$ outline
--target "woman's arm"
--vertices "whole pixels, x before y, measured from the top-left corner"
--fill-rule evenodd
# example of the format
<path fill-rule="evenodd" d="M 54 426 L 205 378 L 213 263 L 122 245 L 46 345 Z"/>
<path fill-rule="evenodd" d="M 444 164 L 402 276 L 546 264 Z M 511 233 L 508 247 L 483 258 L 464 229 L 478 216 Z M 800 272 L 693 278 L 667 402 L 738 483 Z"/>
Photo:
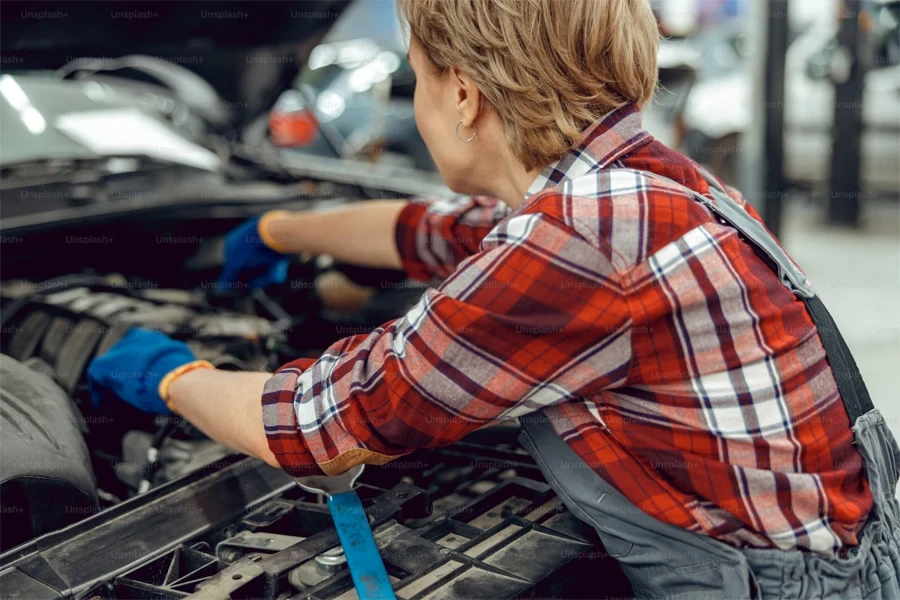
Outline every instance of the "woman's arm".
<path fill-rule="evenodd" d="M 169 403 L 176 413 L 184 417 L 209 437 L 235 450 L 260 459 L 275 467 L 279 466 L 274 454 L 270 451 L 262 424 L 262 409 L 260 401 L 265 383 L 272 375 L 267 373 L 232 372 L 208 369 L 195 369 L 176 378 L 169 389 Z"/>
<path fill-rule="evenodd" d="M 327 254 L 342 262 L 371 267 L 401 269 L 402 265 L 395 241 L 395 228 L 399 214 L 408 203 L 404 200 L 373 200 L 323 212 L 282 212 L 270 213 L 273 217 L 264 221 L 266 232 L 262 237 L 267 246 L 283 254 Z"/>
<path fill-rule="evenodd" d="M 495 198 L 462 196 L 453 199 L 373 200 L 322 212 L 299 212 L 273 211 L 263 216 L 259 225 L 260 236 L 265 245 L 281 254 L 327 254 L 342 262 L 369 267 L 403 269 L 411 278 L 424 281 L 447 278 L 462 260 L 478 252 L 482 240 L 507 213 L 507 206 Z"/>

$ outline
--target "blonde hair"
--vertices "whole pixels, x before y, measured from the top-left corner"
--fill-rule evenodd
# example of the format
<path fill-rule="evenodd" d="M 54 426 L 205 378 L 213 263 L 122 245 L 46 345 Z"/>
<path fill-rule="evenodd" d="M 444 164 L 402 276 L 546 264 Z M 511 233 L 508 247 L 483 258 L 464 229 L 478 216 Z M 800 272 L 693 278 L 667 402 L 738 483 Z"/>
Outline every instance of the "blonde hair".
<path fill-rule="evenodd" d="M 600 116 L 627 103 L 647 104 L 657 84 L 657 47 L 660 33 L 647 0 L 398 0 L 398 8 L 412 35 L 418 40 L 438 74 L 453 66 L 469 75 L 501 118 L 511 150 L 529 171 L 559 159 L 580 140 L 582 131 Z"/>

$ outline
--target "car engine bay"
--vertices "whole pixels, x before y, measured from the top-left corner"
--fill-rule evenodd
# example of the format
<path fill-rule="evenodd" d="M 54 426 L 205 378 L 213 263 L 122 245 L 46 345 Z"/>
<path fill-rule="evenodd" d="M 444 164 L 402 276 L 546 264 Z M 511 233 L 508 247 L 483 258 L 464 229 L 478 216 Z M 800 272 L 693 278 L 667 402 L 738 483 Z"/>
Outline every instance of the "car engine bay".
<path fill-rule="evenodd" d="M 84 452 L 60 453 L 52 435 L 26 435 L 4 444 L 4 450 L 15 450 L 14 442 L 31 448 L 25 464 L 31 465 L 36 449 L 48 449 L 47 462 L 58 453 L 57 474 L 87 494 L 96 511 L 179 477 L 232 452 L 211 441 L 182 419 L 143 414 L 111 397 L 95 405 L 87 385 L 86 370 L 92 358 L 106 351 L 133 327 L 154 329 L 187 343 L 197 357 L 211 361 L 218 369 L 269 371 L 294 358 L 313 355 L 351 332 L 366 332 L 399 315 L 416 300 L 421 288 L 411 285 L 377 291 L 352 282 L 335 265 L 321 266 L 322 259 L 295 260 L 289 281 L 275 290 L 222 289 L 203 257 L 211 246 L 221 246 L 221 235 L 204 238 L 168 233 L 144 239 L 147 250 L 169 244 L 183 246 L 185 273 L 195 275 L 190 289 L 164 288 L 149 278 L 132 275 L 84 273 L 66 274 L 38 282 L 26 279 L 5 280 L 2 285 L 2 335 L 0 341 L 5 373 L 17 382 L 16 390 L 8 390 L 11 410 L 3 412 L 3 426 L 21 432 L 32 426 L 37 434 L 43 429 L 29 417 L 28 398 L 41 396 L 35 390 L 48 386 L 47 377 L 66 395 L 56 394 L 46 414 L 71 413 L 65 438 L 84 437 L 91 461 L 84 465 Z M 142 238 L 130 235 L 120 238 L 128 248 L 116 249 L 119 225 L 109 225 L 102 233 L 53 235 L 54 239 L 86 239 L 84 246 L 100 246 L 110 256 L 140 256 Z M 17 531 L 33 520 L 14 519 L 5 530 L 4 545 L 30 537 Z M 68 480 L 68 475 L 88 473 L 97 480 L 95 489 L 84 489 L 83 477 Z M 12 485 L 21 467 L 7 465 L 4 486 Z M 4 260 L 4 273 L 27 267 L 21 263 L 8 268 Z M 25 513 L 27 507 L 15 506 L 9 515 Z M 45 532 L 43 527 L 34 523 L 31 535 Z M 35 476 L 25 468 L 21 477 Z M 31 242 L 23 237 L 20 247 Z"/>
<path fill-rule="evenodd" d="M 3 551 L 0 581 L 40 597 L 109 598 L 350 598 L 356 595 L 323 498 L 300 490 L 287 475 L 211 441 L 182 418 L 143 414 L 112 397 L 93 403 L 85 374 L 88 364 L 133 327 L 152 328 L 186 342 L 196 354 L 223 369 L 269 371 L 292 359 L 316 355 L 340 338 L 368 332 L 405 312 L 426 289 L 397 272 L 362 269 L 311 256 L 293 258 L 286 283 L 263 290 L 223 289 L 216 281 L 225 232 L 272 202 L 245 201 L 167 206 L 150 214 L 106 214 L 103 218 L 30 224 L 2 233 L 15 252 L 4 252 L 0 298 L 3 393 L 3 498 Z M 627 590 L 627 582 L 590 529 L 569 513 L 542 478 L 532 459 L 517 445 L 518 428 L 513 424 L 481 431 L 451 448 L 419 451 L 384 466 L 367 468 L 358 491 L 374 520 L 375 536 L 398 594 L 406 598 L 445 597 L 488 598 L 533 596 L 598 597 L 588 579 L 576 577 L 586 563 L 600 562 L 618 576 L 608 590 Z M 347 202 L 359 186 L 303 179 L 290 185 L 293 209 L 310 210 Z M 86 542 L 92 550 L 80 560 L 71 559 Z M 402 194 L 374 186 L 367 194 Z"/>

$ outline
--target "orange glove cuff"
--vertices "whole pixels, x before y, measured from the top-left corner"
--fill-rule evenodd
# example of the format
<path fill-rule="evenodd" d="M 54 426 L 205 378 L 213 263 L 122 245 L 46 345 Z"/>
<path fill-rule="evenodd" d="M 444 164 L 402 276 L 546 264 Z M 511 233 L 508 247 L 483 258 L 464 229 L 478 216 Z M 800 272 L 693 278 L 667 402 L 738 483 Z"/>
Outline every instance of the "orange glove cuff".
<path fill-rule="evenodd" d="M 287 255 L 290 251 L 281 241 L 274 237 L 269 230 L 272 221 L 277 219 L 284 218 L 290 215 L 290 212 L 285 210 L 274 210 L 263 214 L 260 218 L 257 227 L 258 233 L 265 246 L 276 252 Z"/>
<path fill-rule="evenodd" d="M 208 361 L 204 360 L 197 360 L 181 366 L 169 372 L 164 376 L 159 385 L 158 390 L 159 395 L 168 407 L 174 414 L 175 410 L 169 400 L 169 390 L 175 379 L 188 372 L 200 368 L 211 369 L 215 369 L 214 365 Z"/>

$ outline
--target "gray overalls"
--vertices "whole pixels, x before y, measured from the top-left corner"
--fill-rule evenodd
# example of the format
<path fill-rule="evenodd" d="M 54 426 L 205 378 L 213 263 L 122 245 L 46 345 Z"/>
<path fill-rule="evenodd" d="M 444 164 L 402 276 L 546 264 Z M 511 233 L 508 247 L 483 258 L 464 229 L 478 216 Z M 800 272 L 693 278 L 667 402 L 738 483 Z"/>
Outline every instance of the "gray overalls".
<path fill-rule="evenodd" d="M 785 286 L 804 300 L 819 333 L 853 429 L 873 497 L 873 507 L 859 538 L 859 545 L 840 557 L 827 557 L 800 551 L 738 549 L 713 539 L 662 522 L 640 510 L 590 468 L 557 434 L 542 411 L 519 419 L 523 430 L 519 440 L 535 459 L 546 479 L 573 513 L 596 529 L 607 551 L 618 560 L 637 598 L 733 599 L 742 598 L 867 598 L 900 598 L 900 506 L 894 494 L 900 473 L 900 451 L 881 414 L 873 405 L 854 360 L 829 313 L 801 273 L 763 227 L 727 194 L 710 175 L 704 172 L 713 200 L 690 189 L 692 194 L 722 220 L 735 228 L 778 273 Z M 598 595 L 602 594 L 602 577 L 597 576 Z"/>

